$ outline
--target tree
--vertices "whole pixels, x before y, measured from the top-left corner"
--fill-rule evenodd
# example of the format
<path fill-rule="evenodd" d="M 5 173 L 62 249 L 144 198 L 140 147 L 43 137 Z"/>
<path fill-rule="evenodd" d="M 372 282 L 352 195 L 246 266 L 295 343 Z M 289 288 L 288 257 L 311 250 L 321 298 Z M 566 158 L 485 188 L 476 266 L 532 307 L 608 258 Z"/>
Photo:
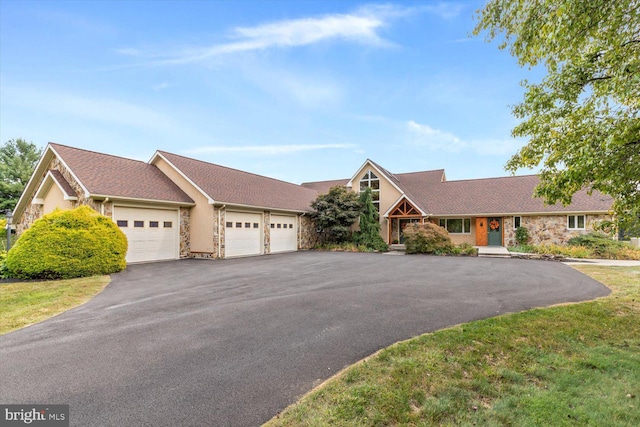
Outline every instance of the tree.
<path fill-rule="evenodd" d="M 319 230 L 322 243 L 341 243 L 347 241 L 351 235 L 351 231 L 350 227 L 354 224 L 361 212 L 361 207 L 356 193 L 349 191 L 344 187 L 337 186 L 330 189 L 328 193 L 319 195 L 311 205 L 314 211 L 311 215 Z"/>
<path fill-rule="evenodd" d="M 379 213 L 373 204 L 372 197 L 371 188 L 368 187 L 360 196 L 359 201 L 362 210 L 360 216 L 359 226 L 360 230 L 356 235 L 354 239 L 356 243 L 364 245 L 370 249 L 381 251 L 387 251 L 388 247 L 380 235 Z"/>
<path fill-rule="evenodd" d="M 10 140 L 0 147 L 0 212 L 4 213 L 5 210 L 9 209 L 13 210 L 32 174 L 43 151 L 38 148 L 32 143 L 19 138 Z"/>
<path fill-rule="evenodd" d="M 584 188 L 590 191 L 597 190 L 614 198 L 614 211 L 623 227 L 635 220 L 640 212 L 640 2 L 636 0 L 491 0 L 479 13 L 475 36 L 486 30 L 488 41 L 502 36 L 501 49 L 508 47 L 521 66 L 545 66 L 548 75 L 539 83 L 521 82 L 526 89 L 523 102 L 513 108 L 513 114 L 522 121 L 512 131 L 513 137 L 528 137 L 528 143 L 508 161 L 506 169 L 513 172 L 522 167 L 532 168 L 542 164 L 541 181 L 534 194 L 550 204 L 558 202 L 569 204 L 574 193 Z"/>

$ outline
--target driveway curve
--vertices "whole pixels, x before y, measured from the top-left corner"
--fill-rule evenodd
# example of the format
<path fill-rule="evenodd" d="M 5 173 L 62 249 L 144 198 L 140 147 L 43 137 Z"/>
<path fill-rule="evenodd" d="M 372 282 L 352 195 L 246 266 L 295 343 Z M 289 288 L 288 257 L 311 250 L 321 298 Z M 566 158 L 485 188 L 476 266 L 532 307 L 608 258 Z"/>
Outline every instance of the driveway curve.
<path fill-rule="evenodd" d="M 510 259 L 398 256 L 377 254 L 303 252 L 219 261 L 186 260 L 130 266 L 124 272 L 114 275 L 111 285 L 88 303 L 41 323 L 0 337 L 0 403 L 70 403 L 71 425 L 94 426 L 253 426 L 262 424 L 321 381 L 345 367 L 397 341 L 459 323 L 546 305 L 592 299 L 609 294 L 608 288 L 565 265 L 553 262 Z"/>

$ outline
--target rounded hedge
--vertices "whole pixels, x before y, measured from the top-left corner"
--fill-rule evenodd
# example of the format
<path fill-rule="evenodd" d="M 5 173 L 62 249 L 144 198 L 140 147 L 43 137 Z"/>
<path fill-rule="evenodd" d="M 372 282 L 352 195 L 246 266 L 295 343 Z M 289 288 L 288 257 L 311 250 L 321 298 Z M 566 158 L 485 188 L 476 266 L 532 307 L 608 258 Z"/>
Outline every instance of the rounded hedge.
<path fill-rule="evenodd" d="M 423 253 L 432 254 L 449 253 L 454 247 L 449 235 L 448 231 L 438 225 L 428 222 L 421 224 L 415 223 L 409 224 L 404 228 L 403 233 L 405 240 L 406 254 Z"/>
<path fill-rule="evenodd" d="M 82 206 L 72 210 L 57 210 L 40 218 L 20 236 L 16 243 L 7 254 L 6 264 L 10 277 L 26 279 L 62 279 L 114 273 L 123 270 L 126 266 L 127 238 L 112 220 L 105 216 L 99 214 L 88 206 Z"/>

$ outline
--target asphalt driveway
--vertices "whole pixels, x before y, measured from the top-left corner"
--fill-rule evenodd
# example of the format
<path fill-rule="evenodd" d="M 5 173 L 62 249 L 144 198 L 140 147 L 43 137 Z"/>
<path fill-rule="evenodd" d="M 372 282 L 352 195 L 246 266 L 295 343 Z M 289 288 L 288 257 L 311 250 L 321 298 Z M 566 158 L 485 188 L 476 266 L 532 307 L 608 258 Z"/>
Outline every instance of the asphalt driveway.
<path fill-rule="evenodd" d="M 609 294 L 609 289 L 561 263 L 510 259 L 399 256 L 375 254 L 302 252 L 298 253 L 219 261 L 188 260 L 129 266 L 125 272 L 114 275 L 112 283 L 89 303 L 44 322 L 0 337 L 0 403 L 70 403 L 72 425 L 93 426 L 248 426 L 262 424 L 321 381 L 350 364 L 394 342 L 451 325 L 505 313 L 564 302 L 585 300 Z"/>

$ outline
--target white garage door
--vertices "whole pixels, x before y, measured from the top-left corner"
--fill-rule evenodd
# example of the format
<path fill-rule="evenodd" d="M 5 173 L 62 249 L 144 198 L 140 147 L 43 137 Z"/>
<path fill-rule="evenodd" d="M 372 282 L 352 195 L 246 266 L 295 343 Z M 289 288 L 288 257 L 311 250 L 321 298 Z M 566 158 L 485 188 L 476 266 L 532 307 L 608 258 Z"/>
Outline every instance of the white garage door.
<path fill-rule="evenodd" d="M 296 218 L 295 216 L 271 215 L 270 233 L 271 253 L 290 251 L 297 251 L 297 235 Z"/>
<path fill-rule="evenodd" d="M 114 220 L 127 237 L 128 241 L 128 250 L 126 258 L 126 262 L 138 262 L 174 259 L 179 258 L 179 223 L 177 210 L 152 209 L 115 206 L 113 213 Z"/>
<path fill-rule="evenodd" d="M 262 215 L 258 213 L 234 212 L 226 211 L 225 244 L 225 257 L 230 257 L 254 255 L 258 255 L 262 254 Z"/>

